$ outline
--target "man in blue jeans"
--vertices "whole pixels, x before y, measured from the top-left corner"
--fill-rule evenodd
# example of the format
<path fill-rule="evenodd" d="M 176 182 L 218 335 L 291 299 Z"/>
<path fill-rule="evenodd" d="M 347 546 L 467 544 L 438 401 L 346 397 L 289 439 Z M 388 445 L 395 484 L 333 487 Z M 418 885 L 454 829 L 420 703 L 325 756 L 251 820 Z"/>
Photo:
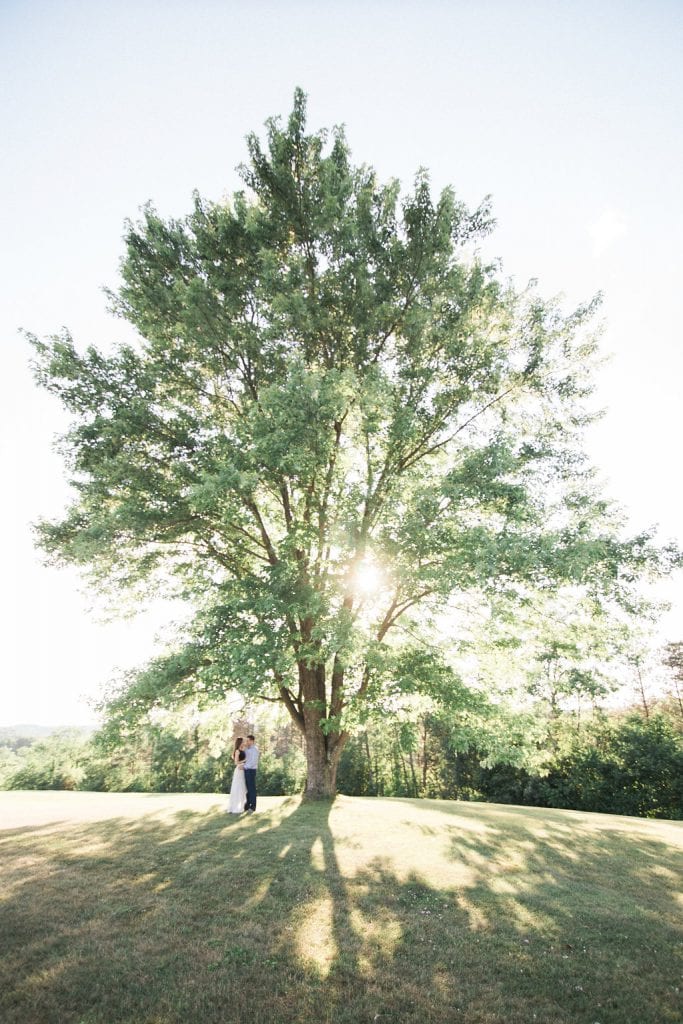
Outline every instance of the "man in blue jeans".
<path fill-rule="evenodd" d="M 256 808 L 257 793 L 256 790 L 256 776 L 259 758 L 259 750 L 255 743 L 255 737 L 251 734 L 246 737 L 246 743 L 244 767 L 244 774 L 247 793 L 245 805 L 245 811 L 252 814 Z"/>

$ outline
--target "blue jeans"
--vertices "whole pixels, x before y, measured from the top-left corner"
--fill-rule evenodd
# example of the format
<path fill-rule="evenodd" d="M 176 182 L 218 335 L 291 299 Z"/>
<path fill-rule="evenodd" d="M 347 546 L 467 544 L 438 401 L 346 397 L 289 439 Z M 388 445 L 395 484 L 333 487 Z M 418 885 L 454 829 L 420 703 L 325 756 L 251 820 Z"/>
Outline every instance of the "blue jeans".
<path fill-rule="evenodd" d="M 255 811 L 256 807 L 257 794 L 256 791 L 256 769 L 245 769 L 244 773 L 247 793 L 245 806 L 245 810 L 250 810 Z"/>

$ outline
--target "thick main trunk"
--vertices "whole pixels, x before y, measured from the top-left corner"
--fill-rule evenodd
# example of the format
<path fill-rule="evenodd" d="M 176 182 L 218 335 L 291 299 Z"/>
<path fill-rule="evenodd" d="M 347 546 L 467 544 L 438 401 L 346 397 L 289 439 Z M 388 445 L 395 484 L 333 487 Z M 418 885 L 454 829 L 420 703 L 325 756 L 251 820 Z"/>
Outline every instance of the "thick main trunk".
<path fill-rule="evenodd" d="M 299 676 L 303 699 L 301 707 L 301 726 L 305 738 L 307 766 L 307 777 L 304 797 L 311 800 L 332 799 L 336 794 L 336 774 L 341 753 L 348 739 L 348 735 L 332 728 L 328 730 L 323 726 L 333 724 L 327 717 L 327 706 L 324 665 L 312 667 L 299 663 Z M 333 685 L 333 702 L 337 716 L 341 708 Z"/>
<path fill-rule="evenodd" d="M 347 737 L 343 734 L 333 732 L 326 735 L 321 727 L 319 709 L 304 709 L 307 775 L 304 797 L 312 800 L 333 798 L 336 794 L 336 777 L 340 756 Z"/>
<path fill-rule="evenodd" d="M 307 776 L 304 797 L 309 800 L 332 799 L 336 794 L 336 779 L 338 759 L 331 759 L 319 752 L 314 744 L 313 748 L 307 742 Z"/>

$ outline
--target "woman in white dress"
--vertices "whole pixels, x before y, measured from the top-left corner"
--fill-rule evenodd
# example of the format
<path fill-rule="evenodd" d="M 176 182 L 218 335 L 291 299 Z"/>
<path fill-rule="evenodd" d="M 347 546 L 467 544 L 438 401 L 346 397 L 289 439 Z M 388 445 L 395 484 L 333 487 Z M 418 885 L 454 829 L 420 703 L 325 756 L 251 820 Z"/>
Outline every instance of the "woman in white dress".
<path fill-rule="evenodd" d="M 235 742 L 233 753 L 233 761 L 235 766 L 231 784 L 229 804 L 227 809 L 228 813 L 235 814 L 243 813 L 245 808 L 246 798 L 246 786 L 244 772 L 244 761 L 245 757 L 244 746 L 244 741 L 242 737 L 238 737 Z"/>

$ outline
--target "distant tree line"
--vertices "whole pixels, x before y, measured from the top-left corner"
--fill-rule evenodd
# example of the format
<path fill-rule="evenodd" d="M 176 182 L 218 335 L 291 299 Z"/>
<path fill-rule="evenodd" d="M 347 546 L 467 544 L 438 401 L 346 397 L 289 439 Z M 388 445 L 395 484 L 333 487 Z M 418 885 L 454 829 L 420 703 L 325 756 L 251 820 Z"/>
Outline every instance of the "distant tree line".
<path fill-rule="evenodd" d="M 596 712 L 582 719 L 574 712 L 562 712 L 547 720 L 535 761 L 508 723 L 505 727 L 506 743 L 501 742 L 501 729 L 463 728 L 460 720 L 428 709 L 407 716 L 366 722 L 350 740 L 339 764 L 339 791 L 348 795 L 473 800 L 683 820 L 683 714 L 677 701 L 671 698 L 617 713 Z M 125 737 L 106 726 L 91 736 L 77 730 L 63 730 L 20 746 L 6 733 L 0 746 L 0 787 L 7 789 L 61 789 L 107 791 L 228 792 L 232 773 L 229 751 L 234 733 L 258 730 L 262 754 L 258 788 L 263 795 L 296 794 L 304 788 L 306 767 L 302 736 L 282 715 L 264 713 L 261 720 L 215 718 L 187 722 L 161 721 L 137 728 Z"/>
<path fill-rule="evenodd" d="M 378 730 L 355 737 L 340 764 L 340 791 L 348 794 L 460 799 L 674 819 L 683 819 L 683 718 L 677 718 L 665 707 L 658 707 L 646 717 L 638 708 L 616 715 L 597 714 L 578 727 L 574 715 L 564 714 L 555 722 L 550 752 L 542 768 L 530 768 L 503 761 L 492 764 L 487 751 L 474 745 L 465 750 L 459 749 L 450 731 L 438 718 L 425 717 L 416 729 L 400 731 Z"/>
<path fill-rule="evenodd" d="M 233 733 L 245 735 L 258 727 L 251 721 L 229 721 L 229 739 L 220 733 L 215 716 L 202 723 L 150 722 L 124 736 L 107 724 L 90 736 L 76 729 L 61 729 L 28 745 L 15 746 L 11 735 L 0 741 L 0 789 L 74 790 L 133 792 L 228 792 L 234 768 L 230 756 Z M 265 795 L 277 795 L 301 789 L 305 775 L 305 761 L 299 740 L 290 724 L 283 721 L 269 725 L 261 744 L 262 756 L 259 775 L 259 791 Z"/>

